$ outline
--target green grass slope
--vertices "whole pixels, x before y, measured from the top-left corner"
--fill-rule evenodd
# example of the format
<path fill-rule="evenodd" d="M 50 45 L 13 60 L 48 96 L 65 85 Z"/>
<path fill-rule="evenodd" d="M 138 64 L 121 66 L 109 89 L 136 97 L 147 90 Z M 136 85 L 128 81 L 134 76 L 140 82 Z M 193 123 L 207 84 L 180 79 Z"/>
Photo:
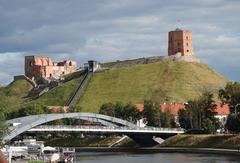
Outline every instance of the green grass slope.
<path fill-rule="evenodd" d="M 54 88 L 37 99 L 29 103 L 37 103 L 46 106 L 56 106 L 54 105 L 60 106 L 64 106 L 66 102 L 70 96 L 78 86 L 80 82 L 82 79 L 82 77 L 81 77 L 74 79 L 63 84 L 59 85 L 59 86 Z"/>
<path fill-rule="evenodd" d="M 4 89 L 5 94 L 8 96 L 14 96 L 20 98 L 18 99 L 22 99 L 25 98 L 28 94 L 28 92 L 32 89 L 32 85 L 30 83 L 23 79 L 18 79 L 20 80 L 16 80 L 11 83 L 6 87 Z"/>
<path fill-rule="evenodd" d="M 183 102 L 197 97 L 205 90 L 211 90 L 216 93 L 218 89 L 224 87 L 227 81 L 221 76 L 206 65 L 201 63 L 176 62 L 170 61 L 163 61 L 150 64 L 138 65 L 132 67 L 112 69 L 112 70 L 101 73 L 96 73 L 91 80 L 84 94 L 77 104 L 77 107 L 81 107 L 82 111 L 97 112 L 99 108 L 103 103 L 120 101 L 122 102 L 143 103 L 144 99 L 152 99 L 156 102 L 162 102 L 167 100 L 170 102 Z"/>
<path fill-rule="evenodd" d="M 95 137 L 90 138 L 92 137 L 81 138 L 74 135 L 74 136 L 69 137 L 65 138 L 57 138 L 44 141 L 46 146 L 63 147 L 108 147 L 115 142 L 120 139 L 119 137 L 115 137 L 115 136 L 105 138 Z"/>
<path fill-rule="evenodd" d="M 59 105 L 63 106 L 66 102 L 71 94 L 72 94 L 79 84 L 82 79 L 82 77 L 80 77 L 60 85 L 59 86 L 54 88 L 37 99 L 32 101 L 28 102 L 30 98 L 28 96 L 29 91 L 33 88 L 32 87 L 26 80 L 17 80 L 12 82 L 12 83 L 5 87 L 1 87 L 0 90 L 0 109 L 5 111 L 5 113 L 10 113 L 14 112 L 18 110 L 22 107 L 27 105 L 36 104 L 43 105 L 41 106 Z"/>
<path fill-rule="evenodd" d="M 14 111 L 18 109 L 24 102 L 27 97 L 28 93 L 32 88 L 32 85 L 25 80 L 23 79 L 19 80 L 14 81 L 7 86 L 5 87 L 1 87 L 0 90 L 0 108 L 4 111 L 9 113 Z"/>
<path fill-rule="evenodd" d="M 167 139 L 159 146 L 166 147 L 176 147 L 195 148 L 213 148 L 232 149 L 238 149 L 240 146 L 240 136 L 238 135 L 178 135 L 174 136 Z"/>

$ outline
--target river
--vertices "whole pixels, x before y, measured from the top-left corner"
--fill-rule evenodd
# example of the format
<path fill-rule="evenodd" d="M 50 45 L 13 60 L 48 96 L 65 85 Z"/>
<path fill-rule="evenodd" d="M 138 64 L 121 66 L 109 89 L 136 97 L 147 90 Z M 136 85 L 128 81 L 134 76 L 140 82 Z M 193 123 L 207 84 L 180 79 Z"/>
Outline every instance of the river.
<path fill-rule="evenodd" d="M 217 155 L 211 154 L 202 154 L 170 153 L 163 153 L 145 154 L 123 153 L 95 153 L 91 152 L 87 153 L 83 152 L 85 153 L 78 153 L 77 156 L 77 160 L 73 162 L 82 163 L 240 163 L 240 157 L 234 156 Z"/>

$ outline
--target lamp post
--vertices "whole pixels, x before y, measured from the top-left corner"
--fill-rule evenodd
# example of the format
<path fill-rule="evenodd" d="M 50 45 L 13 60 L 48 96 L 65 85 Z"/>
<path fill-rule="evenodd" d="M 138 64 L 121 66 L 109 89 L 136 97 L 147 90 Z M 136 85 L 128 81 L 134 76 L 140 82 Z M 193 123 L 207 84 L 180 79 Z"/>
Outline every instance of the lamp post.
<path fill-rule="evenodd" d="M 237 107 L 240 106 L 240 103 L 239 103 L 235 105 L 234 110 L 236 116 L 237 114 Z"/>

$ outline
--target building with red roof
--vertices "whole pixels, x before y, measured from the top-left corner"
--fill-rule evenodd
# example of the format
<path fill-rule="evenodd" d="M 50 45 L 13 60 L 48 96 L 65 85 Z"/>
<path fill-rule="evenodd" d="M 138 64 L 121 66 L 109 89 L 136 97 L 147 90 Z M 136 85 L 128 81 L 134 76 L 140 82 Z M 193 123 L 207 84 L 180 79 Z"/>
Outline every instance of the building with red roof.
<path fill-rule="evenodd" d="M 168 112 L 174 116 L 177 123 L 178 119 L 178 114 L 179 110 L 184 109 L 186 104 L 182 103 L 175 103 L 167 104 L 169 103 L 164 103 L 160 105 L 160 110 L 161 108 L 162 112 Z M 227 117 L 230 113 L 230 109 L 228 105 L 226 104 L 221 104 L 221 102 L 217 102 L 215 112 L 217 113 L 215 117 L 219 120 L 220 123 L 225 124 L 227 119 Z M 136 104 L 136 107 L 139 112 L 142 112 L 144 109 L 144 104 Z"/>
<path fill-rule="evenodd" d="M 64 112 L 65 113 L 69 112 L 69 109 L 71 109 L 67 106 L 50 106 L 46 107 L 49 108 L 47 109 L 54 113 Z"/>

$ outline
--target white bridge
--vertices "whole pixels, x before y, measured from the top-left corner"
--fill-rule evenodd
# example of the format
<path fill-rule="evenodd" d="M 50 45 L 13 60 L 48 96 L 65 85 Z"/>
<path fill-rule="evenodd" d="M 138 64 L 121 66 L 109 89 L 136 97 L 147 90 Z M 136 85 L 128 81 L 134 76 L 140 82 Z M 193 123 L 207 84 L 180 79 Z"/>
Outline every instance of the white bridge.
<path fill-rule="evenodd" d="M 90 133 L 97 134 L 95 133 L 108 134 L 114 133 L 117 134 L 126 135 L 130 137 L 141 145 L 146 146 L 153 145 L 154 143 L 152 139 L 157 136 L 164 139 L 174 135 L 184 133 L 184 130 L 180 128 L 166 128 L 144 127 L 139 127 L 135 124 L 121 119 L 100 114 L 90 113 L 76 112 L 78 113 L 69 113 L 47 114 L 36 115 L 30 116 L 22 117 L 6 121 L 8 122 L 6 123 L 12 127 L 10 127 L 10 132 L 4 137 L 3 141 L 9 141 L 13 139 L 19 135 L 25 132 L 81 132 Z M 97 126 L 53 126 L 43 125 L 49 122 L 61 119 L 65 119 L 66 118 L 79 119 L 100 124 Z"/>
<path fill-rule="evenodd" d="M 38 126 L 27 131 L 30 132 L 77 132 L 96 133 L 121 133 L 125 134 L 129 133 L 134 134 L 140 134 L 144 133 L 145 134 L 149 133 L 154 134 L 180 134 L 184 133 L 184 130 L 180 128 L 166 128 L 146 127 L 137 127 L 133 128 L 127 127 L 117 127 L 111 126 L 113 127 L 103 126 L 79 126 L 61 125 L 41 125 L 43 126 Z"/>

